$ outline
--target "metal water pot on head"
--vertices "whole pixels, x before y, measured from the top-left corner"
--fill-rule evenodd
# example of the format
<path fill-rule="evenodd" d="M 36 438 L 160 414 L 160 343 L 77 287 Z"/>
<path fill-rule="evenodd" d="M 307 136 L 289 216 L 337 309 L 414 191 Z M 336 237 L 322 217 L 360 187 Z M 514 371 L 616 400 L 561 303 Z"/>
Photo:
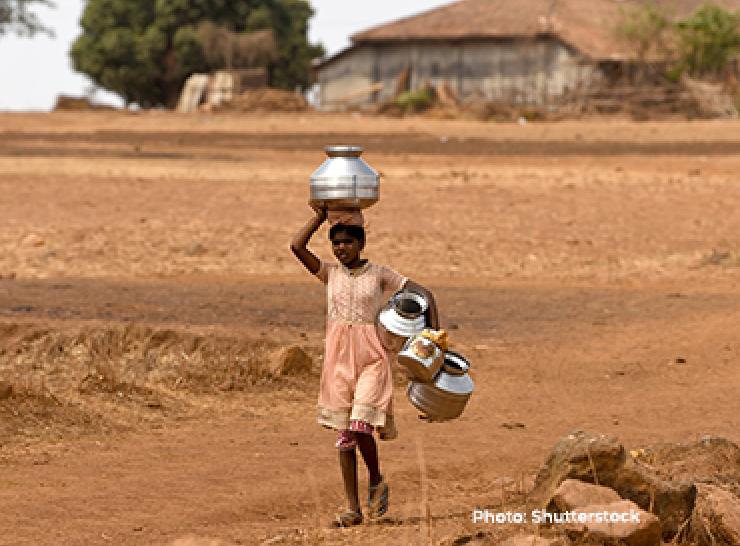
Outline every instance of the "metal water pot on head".
<path fill-rule="evenodd" d="M 310 203 L 331 210 L 354 209 L 362 209 L 370 207 L 379 200 L 380 175 L 360 157 L 363 151 L 360 146 L 340 145 L 326 146 L 326 153 L 328 157 L 316 171 L 310 176 Z"/>

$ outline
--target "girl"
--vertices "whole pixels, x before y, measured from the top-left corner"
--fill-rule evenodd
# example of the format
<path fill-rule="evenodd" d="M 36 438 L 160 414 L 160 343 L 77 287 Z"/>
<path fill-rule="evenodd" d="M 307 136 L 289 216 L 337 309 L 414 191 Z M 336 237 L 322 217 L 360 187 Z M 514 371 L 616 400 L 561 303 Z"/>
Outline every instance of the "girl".
<path fill-rule="evenodd" d="M 387 267 L 374 264 L 360 257 L 365 245 L 364 221 L 360 211 L 329 211 L 314 207 L 315 215 L 294 237 L 290 249 L 307 269 L 327 286 L 328 313 L 324 360 L 320 382 L 318 423 L 338 431 L 337 447 L 349 510 L 337 516 L 334 526 L 343 527 L 362 524 L 363 518 L 358 495 L 356 447 L 358 448 L 367 467 L 369 476 L 368 512 L 371 518 L 383 515 L 388 509 L 389 488 L 380 473 L 377 450 L 372 431 L 377 429 L 381 439 L 392 439 L 397 436 L 392 415 L 392 388 L 391 361 L 396 357 L 383 347 L 376 328 L 376 318 L 390 293 L 405 288 L 421 294 L 429 301 L 427 320 L 432 329 L 439 327 L 435 300 L 428 290 Z M 310 238 L 328 217 L 332 225 L 329 234 L 333 253 L 340 264 L 324 263 L 306 248 Z"/>

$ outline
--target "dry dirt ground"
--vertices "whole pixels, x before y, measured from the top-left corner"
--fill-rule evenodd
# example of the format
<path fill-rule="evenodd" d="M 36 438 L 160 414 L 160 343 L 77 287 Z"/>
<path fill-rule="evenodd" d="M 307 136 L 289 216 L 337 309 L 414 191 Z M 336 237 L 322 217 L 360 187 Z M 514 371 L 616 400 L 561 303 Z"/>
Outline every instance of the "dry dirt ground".
<path fill-rule="evenodd" d="M 178 116 L 164 113 L 0 114 L 0 379 L 12 383 L 14 394 L 0 402 L 0 544 L 9 546 L 307 544 L 462 544 L 469 538 L 496 543 L 501 537 L 530 529 L 474 525 L 469 518 L 474 507 L 522 507 L 536 470 L 558 438 L 576 428 L 615 435 L 629 447 L 715 435 L 740 440 L 740 122 L 644 123 L 601 121 L 525 125 L 319 115 Z M 315 425 L 314 414 L 325 312 L 323 289 L 291 257 L 287 242 L 308 216 L 308 176 L 323 159 L 323 144 L 363 144 L 367 161 L 383 173 L 381 203 L 368 211 L 368 258 L 396 268 L 434 290 L 454 346 L 471 359 L 477 389 L 461 419 L 439 425 L 420 421 L 398 381 L 396 397 L 400 439 L 380 445 L 382 468 L 391 485 L 391 510 L 384 520 L 345 531 L 325 528 L 343 501 L 333 434 Z M 277 378 L 268 369 L 281 347 L 301 345 L 313 359 L 312 369 Z M 330 257 L 324 228 L 311 245 L 323 258 Z"/>

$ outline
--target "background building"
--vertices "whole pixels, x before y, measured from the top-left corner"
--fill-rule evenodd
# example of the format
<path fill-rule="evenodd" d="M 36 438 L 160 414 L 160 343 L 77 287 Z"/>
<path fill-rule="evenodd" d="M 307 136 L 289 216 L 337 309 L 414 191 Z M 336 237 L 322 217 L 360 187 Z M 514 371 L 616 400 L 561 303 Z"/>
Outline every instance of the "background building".
<path fill-rule="evenodd" d="M 392 98 L 401 86 L 408 89 L 417 89 L 428 82 L 435 86 L 443 83 L 461 99 L 477 93 L 490 100 L 503 100 L 517 104 L 546 104 L 588 87 L 605 77 L 620 73 L 625 64 L 636 58 L 629 43 L 619 37 L 617 27 L 624 9 L 641 3 L 635 0 L 463 0 L 458 2 L 355 34 L 350 47 L 316 65 L 320 108 L 331 109 L 363 105 Z M 685 16 L 701 5 L 702 0 L 658 1 L 670 7 L 676 16 Z M 740 8 L 740 0 L 725 0 L 718 3 L 736 9 Z"/>

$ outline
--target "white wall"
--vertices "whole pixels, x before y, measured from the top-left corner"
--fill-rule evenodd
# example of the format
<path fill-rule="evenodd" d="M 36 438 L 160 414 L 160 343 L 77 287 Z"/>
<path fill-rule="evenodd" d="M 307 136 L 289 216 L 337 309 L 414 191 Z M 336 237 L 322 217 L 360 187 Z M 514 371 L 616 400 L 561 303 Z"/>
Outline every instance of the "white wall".
<path fill-rule="evenodd" d="M 411 89 L 417 89 L 427 81 L 436 84 L 446 81 L 461 99 L 480 92 L 489 99 L 528 104 L 545 104 L 561 97 L 569 91 L 589 83 L 596 74 L 592 65 L 582 62 L 581 56 L 555 39 L 534 40 L 481 41 L 458 44 L 429 42 L 425 43 L 406 43 L 359 46 L 319 70 L 318 77 L 322 107 L 330 109 L 349 104 L 369 104 L 373 99 L 372 95 L 357 96 L 348 103 L 345 98 L 368 87 L 375 82 L 382 81 L 385 86 L 377 98 L 383 100 L 393 96 L 398 76 L 406 65 L 411 67 Z"/>

